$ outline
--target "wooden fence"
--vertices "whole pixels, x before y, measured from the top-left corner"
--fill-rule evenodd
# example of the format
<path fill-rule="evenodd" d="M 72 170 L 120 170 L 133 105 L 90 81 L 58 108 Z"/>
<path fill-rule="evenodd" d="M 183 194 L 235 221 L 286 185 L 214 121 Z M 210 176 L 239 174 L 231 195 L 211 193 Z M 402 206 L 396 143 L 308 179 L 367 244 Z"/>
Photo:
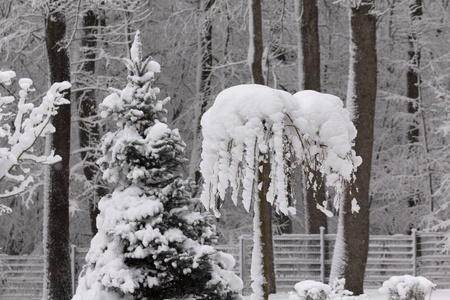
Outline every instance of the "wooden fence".
<path fill-rule="evenodd" d="M 413 235 L 370 236 L 368 264 L 366 269 L 365 288 L 377 288 L 381 286 L 382 282 L 395 275 L 420 275 L 429 279 L 441 288 L 450 288 L 450 254 L 445 251 L 446 235 L 439 233 L 433 233 L 413 232 Z M 336 234 L 320 234 L 314 235 L 290 235 L 274 236 L 275 263 L 277 286 L 278 291 L 291 291 L 295 283 L 308 279 L 327 282 L 331 266 L 331 261 Z M 0 300 L 40 300 L 42 296 L 43 274 L 43 256 L 9 256 L 0 254 Z M 250 293 L 250 271 L 252 243 L 252 236 L 242 236 L 238 245 L 224 246 L 215 247 L 236 257 L 235 273 L 244 280 L 244 293 Z M 84 263 L 84 258 L 88 249 L 71 247 L 72 284 L 75 288 L 78 275 Z"/>

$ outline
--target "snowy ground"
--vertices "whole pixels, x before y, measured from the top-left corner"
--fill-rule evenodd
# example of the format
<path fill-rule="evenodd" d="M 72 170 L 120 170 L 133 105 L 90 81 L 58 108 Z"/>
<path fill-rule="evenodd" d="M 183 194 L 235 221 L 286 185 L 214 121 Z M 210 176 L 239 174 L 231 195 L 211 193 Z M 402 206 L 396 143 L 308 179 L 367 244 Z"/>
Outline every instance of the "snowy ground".
<path fill-rule="evenodd" d="M 432 293 L 431 298 L 426 296 L 426 300 L 450 300 L 450 289 L 441 289 L 440 290 L 436 290 Z M 366 290 L 366 294 L 368 295 L 369 300 L 388 300 L 388 296 L 380 294 L 377 289 L 369 289 L 371 290 Z M 278 293 L 270 296 L 270 300 L 288 300 L 289 296 L 287 293 Z M 248 300 L 250 299 L 250 296 L 246 296 L 245 299 Z"/>

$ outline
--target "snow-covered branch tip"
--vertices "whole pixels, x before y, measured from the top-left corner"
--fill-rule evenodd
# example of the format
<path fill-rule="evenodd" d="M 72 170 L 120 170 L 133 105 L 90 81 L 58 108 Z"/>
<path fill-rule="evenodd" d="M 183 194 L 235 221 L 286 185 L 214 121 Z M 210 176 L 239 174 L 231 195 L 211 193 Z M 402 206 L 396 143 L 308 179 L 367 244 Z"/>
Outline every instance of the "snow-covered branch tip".
<path fill-rule="evenodd" d="M 0 216 L 4 213 L 11 213 L 12 211 L 10 207 L 9 209 L 9 207 L 2 204 L 0 204 Z"/>

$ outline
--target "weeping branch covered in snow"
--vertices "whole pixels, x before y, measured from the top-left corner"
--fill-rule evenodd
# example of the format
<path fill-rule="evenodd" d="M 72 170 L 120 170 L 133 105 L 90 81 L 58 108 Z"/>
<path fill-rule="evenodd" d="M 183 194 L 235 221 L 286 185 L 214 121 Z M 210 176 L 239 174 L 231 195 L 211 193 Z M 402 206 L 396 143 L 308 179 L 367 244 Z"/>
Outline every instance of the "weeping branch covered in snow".
<path fill-rule="evenodd" d="M 241 196 L 245 209 L 249 210 L 254 194 L 260 187 L 256 187 L 258 162 L 265 161 L 271 164 L 270 181 L 267 199 L 281 214 L 295 214 L 294 206 L 289 208 L 287 183 L 293 168 L 297 165 L 301 165 L 307 177 L 308 184 L 314 185 L 317 181 L 311 176 L 313 170 L 319 170 L 322 175 L 327 178 L 326 185 L 335 189 L 334 207 L 338 208 L 347 183 L 353 180 L 355 171 L 361 160 L 352 149 L 353 141 L 356 136 L 356 130 L 341 100 L 334 96 L 311 91 L 303 91 L 292 95 L 286 92 L 259 85 L 240 85 L 225 90 L 218 95 L 214 104 L 202 117 L 202 128 L 204 137 L 201 170 L 205 181 L 201 200 L 207 209 L 211 209 L 219 216 L 219 209 L 229 190 L 231 190 L 231 198 L 235 205 Z M 318 208 L 330 215 L 325 203 L 318 203 Z"/>

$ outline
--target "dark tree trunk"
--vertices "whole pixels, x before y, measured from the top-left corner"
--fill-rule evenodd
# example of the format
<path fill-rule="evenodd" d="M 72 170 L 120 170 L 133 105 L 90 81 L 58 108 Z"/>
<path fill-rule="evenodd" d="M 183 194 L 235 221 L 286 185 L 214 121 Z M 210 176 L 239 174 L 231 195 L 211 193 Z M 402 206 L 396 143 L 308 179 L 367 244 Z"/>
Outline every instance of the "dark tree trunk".
<path fill-rule="evenodd" d="M 264 299 L 268 300 L 269 294 L 276 293 L 275 277 L 274 270 L 273 233 L 272 235 L 272 212 L 273 210 L 271 205 L 267 200 L 267 194 L 270 182 L 267 178 L 270 178 L 270 164 L 261 161 L 257 169 L 262 170 L 258 172 L 258 186 L 262 183 L 262 189 L 258 192 L 259 204 L 259 213 L 261 220 L 260 224 L 261 238 L 261 242 L 260 240 L 263 255 L 262 257 L 263 275 L 266 280 L 266 283 L 263 288 L 264 292 Z"/>
<path fill-rule="evenodd" d="M 250 11 L 251 9 L 251 17 L 249 20 L 251 29 L 252 27 L 254 31 L 249 33 L 253 35 L 250 38 L 253 44 L 253 59 L 250 66 L 252 75 L 253 83 L 258 84 L 265 85 L 265 81 L 263 73 L 262 61 L 264 48 L 263 47 L 263 40 L 262 21 L 261 4 L 261 0 L 249 0 L 251 4 Z"/>
<path fill-rule="evenodd" d="M 416 32 L 417 23 L 421 18 L 423 13 L 422 6 L 422 0 L 414 0 L 410 6 L 411 21 L 412 25 L 411 32 L 408 37 L 410 50 L 409 48 L 408 54 L 410 61 L 409 60 L 410 65 L 407 72 L 407 97 L 412 100 L 408 104 L 408 112 L 413 119 L 408 131 L 407 136 L 408 141 L 411 145 L 411 146 L 419 141 L 419 126 L 416 115 L 418 111 L 418 107 L 420 99 L 420 79 L 418 71 L 420 64 L 421 53 L 417 46 L 417 39 Z M 415 190 L 411 191 L 414 196 L 408 199 L 408 206 L 411 207 L 415 206 L 420 200 L 419 191 Z M 414 148 L 412 146 L 410 151 L 414 152 Z M 411 155 L 415 155 L 412 152 Z"/>
<path fill-rule="evenodd" d="M 250 37 L 253 45 L 253 53 L 250 53 L 253 59 L 250 66 L 252 75 L 253 83 L 258 84 L 265 85 L 262 63 L 263 53 L 263 36 L 262 25 L 261 0 L 249 0 L 250 6 L 250 19 L 249 17 L 250 26 L 253 30 Z M 264 238 L 263 257 L 264 255 L 264 267 L 267 267 L 267 271 L 265 271 L 266 287 L 268 294 L 272 293 L 276 293 L 276 289 L 273 248 L 272 231 L 272 208 L 271 203 L 267 202 L 265 192 L 262 199 L 260 194 L 260 211 L 264 212 L 261 216 L 261 227 Z M 264 173 L 264 182 L 266 185 L 269 181 L 268 173 Z M 264 168 L 266 171 L 269 166 L 265 166 Z"/>
<path fill-rule="evenodd" d="M 408 53 L 410 61 L 410 66 L 407 73 L 407 97 L 413 99 L 414 102 L 408 102 L 408 112 L 414 115 L 418 112 L 419 90 L 419 86 L 420 80 L 418 70 L 420 63 L 420 58 L 421 54 L 419 49 L 415 47 L 417 47 L 416 24 L 421 18 L 423 13 L 422 8 L 422 0 L 416 0 L 410 5 L 412 24 L 413 27 L 409 36 L 408 37 L 410 49 L 409 49 Z M 410 126 L 408 133 L 408 140 L 410 143 L 414 143 L 418 142 L 419 132 L 417 121 L 414 124 Z"/>
<path fill-rule="evenodd" d="M 321 88 L 320 69 L 320 52 L 319 35 L 318 20 L 319 16 L 318 13 L 317 0 L 303 0 L 303 11 L 301 19 L 301 33 L 302 41 L 301 41 L 303 57 L 303 88 L 306 90 L 314 90 L 320 92 Z"/>
<path fill-rule="evenodd" d="M 351 30 L 351 51 L 349 87 L 349 95 L 347 95 L 347 106 L 353 109 L 353 118 L 358 134 L 355 140 L 355 152 L 362 157 L 362 162 L 356 173 L 356 179 L 348 190 L 346 197 L 341 206 L 338 233 L 333 260 L 332 273 L 332 278 L 346 278 L 345 288 L 351 291 L 356 295 L 363 294 L 363 284 L 367 259 L 369 240 L 369 192 L 372 154 L 375 107 L 377 84 L 376 24 L 376 18 L 371 12 L 373 5 L 373 0 L 363 0 L 359 8 L 351 8 L 350 22 Z M 356 199 L 360 208 L 359 213 L 352 213 L 352 199 Z"/>
<path fill-rule="evenodd" d="M 215 0 L 200 0 L 200 10 L 202 14 L 199 26 L 199 38 L 198 42 L 199 52 L 199 62 L 197 68 L 197 90 L 198 96 L 195 113 L 194 136 L 193 148 L 191 158 L 190 175 L 194 178 L 197 183 L 200 181 L 201 177 L 198 167 L 201 151 L 201 139 L 202 141 L 200 121 L 206 109 L 211 95 L 211 78 L 213 58 L 212 53 L 212 32 L 213 28 L 212 23 L 212 16 L 211 9 L 215 2 Z"/>
<path fill-rule="evenodd" d="M 321 88 L 320 69 L 320 49 L 319 38 L 318 17 L 319 19 L 318 11 L 317 0 L 303 0 L 303 9 L 301 21 L 301 44 L 303 57 L 302 61 L 303 75 L 303 82 L 302 86 L 304 90 L 314 90 L 320 92 Z M 312 185 L 305 185 L 306 193 L 306 199 L 305 203 L 306 213 L 306 228 L 308 234 L 320 234 L 320 227 L 327 228 L 327 216 L 316 208 L 316 203 L 322 204 L 326 200 L 325 191 L 325 185 L 323 185 L 320 171 L 315 171 L 313 176 L 318 182 L 316 192 Z"/>
<path fill-rule="evenodd" d="M 94 88 L 89 86 L 88 79 L 79 84 L 85 90 L 77 92 L 75 96 L 78 102 L 80 122 L 79 123 L 79 138 L 80 148 L 85 149 L 81 153 L 81 157 L 84 162 L 83 171 L 86 179 L 96 185 L 95 181 L 98 176 L 98 169 L 95 164 L 97 158 L 92 149 L 96 148 L 99 143 L 100 138 L 98 125 L 94 120 L 97 114 L 97 106 Z M 83 17 L 83 36 L 81 42 L 83 50 L 84 61 L 81 69 L 86 76 L 88 78 L 95 73 L 95 57 L 96 59 L 95 49 L 97 45 L 96 36 L 97 31 L 95 27 L 98 23 L 97 15 L 92 11 L 88 10 Z M 97 205 L 98 199 L 106 195 L 107 190 L 100 186 L 95 189 L 94 195 L 89 198 L 89 208 L 91 228 L 93 235 L 97 234 L 96 219 L 99 212 Z"/>
<path fill-rule="evenodd" d="M 69 169 L 70 145 L 71 105 L 67 104 L 59 106 L 58 113 L 54 118 L 52 122 L 56 129 L 52 137 L 51 148 L 55 150 L 55 154 L 61 156 L 62 160 L 49 168 L 46 191 L 47 196 L 45 200 L 46 208 L 46 215 L 44 227 L 45 276 L 44 283 L 44 299 L 69 300 L 72 296 L 70 262 L 69 210 Z M 61 43 L 65 37 L 66 31 L 66 25 L 65 16 L 60 12 L 50 11 L 46 21 L 46 45 L 48 57 L 51 83 L 66 81 L 70 81 L 70 63 L 67 49 L 63 48 Z M 65 98 L 70 99 L 70 89 L 65 92 Z"/>

